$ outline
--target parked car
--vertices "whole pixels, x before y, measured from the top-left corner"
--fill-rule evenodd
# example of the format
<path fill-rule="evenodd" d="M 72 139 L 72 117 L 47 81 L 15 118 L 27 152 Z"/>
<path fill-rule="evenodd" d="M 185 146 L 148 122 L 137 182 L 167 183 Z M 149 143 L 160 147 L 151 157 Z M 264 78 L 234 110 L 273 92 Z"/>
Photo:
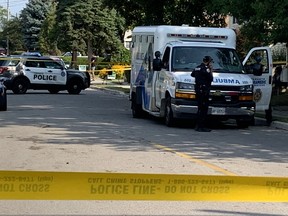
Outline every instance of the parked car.
<path fill-rule="evenodd" d="M 0 55 L 6 55 L 7 54 L 7 50 L 4 48 L 0 47 Z"/>
<path fill-rule="evenodd" d="M 0 56 L 0 79 L 1 77 L 5 77 L 7 78 L 11 77 L 11 74 L 15 73 L 16 69 L 16 67 L 19 63 L 20 61 L 20 57 L 18 56 Z"/>
<path fill-rule="evenodd" d="M 47 89 L 49 92 L 54 94 L 60 92 L 58 91 L 67 90 L 71 94 L 79 94 L 83 90 L 90 86 L 90 77 L 88 72 L 83 72 L 78 70 L 66 69 L 63 62 L 60 58 L 54 57 L 29 57 L 25 57 L 20 59 L 19 63 L 16 67 L 15 73 L 8 79 L 4 83 L 7 88 L 11 90 L 16 94 L 25 94 L 28 89 L 40 90 L 41 89 Z"/>

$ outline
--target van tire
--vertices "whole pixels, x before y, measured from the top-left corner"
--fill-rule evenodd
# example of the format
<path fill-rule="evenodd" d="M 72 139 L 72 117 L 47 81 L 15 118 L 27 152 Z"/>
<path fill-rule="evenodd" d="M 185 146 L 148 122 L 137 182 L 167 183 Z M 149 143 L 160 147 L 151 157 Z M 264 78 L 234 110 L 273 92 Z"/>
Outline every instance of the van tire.
<path fill-rule="evenodd" d="M 141 118 L 143 116 L 143 112 L 141 104 L 136 104 L 135 97 L 132 99 L 131 110 L 132 108 L 132 114 L 133 118 Z"/>
<path fill-rule="evenodd" d="M 171 127 L 173 127 L 175 124 L 175 120 L 173 116 L 173 112 L 171 106 L 171 98 L 169 95 L 166 99 L 165 104 L 165 122 L 166 126 Z"/>

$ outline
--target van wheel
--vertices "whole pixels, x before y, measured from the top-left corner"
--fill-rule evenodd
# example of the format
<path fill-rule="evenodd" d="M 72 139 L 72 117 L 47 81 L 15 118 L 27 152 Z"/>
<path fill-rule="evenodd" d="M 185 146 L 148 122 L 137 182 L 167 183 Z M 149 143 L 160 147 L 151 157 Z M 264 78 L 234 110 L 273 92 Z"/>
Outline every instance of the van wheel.
<path fill-rule="evenodd" d="M 16 94 L 25 94 L 27 91 L 29 87 L 29 83 L 26 79 L 22 78 L 18 78 L 20 79 L 16 79 L 13 84 L 12 89 L 13 93 Z"/>
<path fill-rule="evenodd" d="M 69 94 L 79 94 L 81 92 L 82 88 L 82 83 L 78 80 L 74 79 L 76 80 L 71 80 L 68 85 L 68 89 L 67 90 Z"/>
<path fill-rule="evenodd" d="M 1 93 L 0 94 L 0 111 L 7 111 L 7 97 L 6 90 L 3 90 L 3 93 L 2 90 L 3 89 L 0 89 Z"/>
<path fill-rule="evenodd" d="M 136 104 L 135 99 L 132 100 L 131 108 L 132 110 L 132 114 L 133 118 L 141 118 L 143 116 L 143 112 L 141 104 L 139 105 L 140 104 Z"/>
<path fill-rule="evenodd" d="M 165 110 L 165 122 L 166 126 L 171 127 L 175 125 L 175 119 L 174 119 L 172 110 L 171 105 L 171 99 L 169 96 L 167 99 L 166 97 Z"/>

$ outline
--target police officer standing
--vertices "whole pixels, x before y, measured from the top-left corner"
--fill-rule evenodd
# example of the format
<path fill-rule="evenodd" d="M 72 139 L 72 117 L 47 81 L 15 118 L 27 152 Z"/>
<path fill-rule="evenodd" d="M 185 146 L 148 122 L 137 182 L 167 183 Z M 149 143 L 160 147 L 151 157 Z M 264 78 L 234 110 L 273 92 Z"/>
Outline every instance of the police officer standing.
<path fill-rule="evenodd" d="M 204 56 L 203 61 L 200 65 L 195 68 L 191 74 L 192 77 L 195 77 L 195 86 L 196 98 L 198 103 L 197 124 L 195 130 L 201 132 L 209 132 L 212 130 L 205 128 L 205 123 L 208 111 L 209 94 L 210 92 L 211 84 L 213 80 L 212 67 L 212 63 L 213 59 L 209 56 Z"/>

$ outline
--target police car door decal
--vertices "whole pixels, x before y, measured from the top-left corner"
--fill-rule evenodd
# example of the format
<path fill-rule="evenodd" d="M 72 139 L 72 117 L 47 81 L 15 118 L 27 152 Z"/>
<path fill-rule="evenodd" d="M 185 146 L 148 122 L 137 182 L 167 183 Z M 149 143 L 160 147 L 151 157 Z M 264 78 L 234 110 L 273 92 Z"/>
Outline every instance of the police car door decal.
<path fill-rule="evenodd" d="M 254 100 L 256 103 L 256 111 L 263 111 L 268 109 L 270 103 L 272 91 L 272 57 L 271 53 L 270 48 L 266 47 L 257 47 L 259 48 L 254 48 L 249 52 L 244 61 L 243 64 L 245 67 L 246 71 L 253 81 L 254 89 Z"/>

